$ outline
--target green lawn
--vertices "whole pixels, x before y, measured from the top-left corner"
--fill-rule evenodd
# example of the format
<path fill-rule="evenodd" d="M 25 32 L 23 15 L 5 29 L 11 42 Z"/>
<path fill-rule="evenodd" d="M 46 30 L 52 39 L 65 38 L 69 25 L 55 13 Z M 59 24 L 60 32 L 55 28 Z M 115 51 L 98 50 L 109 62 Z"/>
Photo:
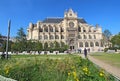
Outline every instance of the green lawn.
<path fill-rule="evenodd" d="M 117 67 L 120 68 L 120 54 L 116 54 L 104 53 L 95 53 L 90 55 L 93 56 L 93 57 L 103 61 L 104 62 Z"/>

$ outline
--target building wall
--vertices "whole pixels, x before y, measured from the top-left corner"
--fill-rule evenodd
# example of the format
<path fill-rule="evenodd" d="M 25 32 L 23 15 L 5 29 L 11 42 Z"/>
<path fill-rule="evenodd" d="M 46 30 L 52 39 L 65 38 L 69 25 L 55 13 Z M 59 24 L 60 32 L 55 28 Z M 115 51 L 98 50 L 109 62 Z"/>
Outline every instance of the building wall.
<path fill-rule="evenodd" d="M 86 23 L 80 22 L 78 21 L 83 19 L 78 18 L 76 13 L 71 9 L 70 9 L 64 13 L 64 17 L 62 21 L 56 23 L 52 22 L 53 23 L 46 21 L 48 22 L 40 22 L 40 21 L 35 24 L 30 23 L 28 29 L 27 28 L 28 34 L 28 35 L 27 39 L 30 40 L 38 40 L 42 42 L 44 44 L 46 42 L 50 43 L 56 41 L 60 43 L 61 41 L 70 46 L 70 49 L 71 47 L 73 51 L 75 49 L 79 49 L 90 48 L 92 52 L 93 51 L 97 51 L 103 48 L 103 45 L 101 45 L 102 33 L 102 28 L 97 25 L 95 27 L 88 24 Z M 60 20 L 59 17 L 58 19 Z"/>

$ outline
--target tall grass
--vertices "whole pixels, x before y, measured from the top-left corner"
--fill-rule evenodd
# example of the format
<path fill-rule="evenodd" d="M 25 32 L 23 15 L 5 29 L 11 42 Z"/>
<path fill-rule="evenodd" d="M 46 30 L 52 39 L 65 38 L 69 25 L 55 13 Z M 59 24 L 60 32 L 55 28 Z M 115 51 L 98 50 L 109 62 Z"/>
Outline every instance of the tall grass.
<path fill-rule="evenodd" d="M 29 57 L 23 56 L 15 56 L 11 59 L 7 60 L 0 60 L 0 74 L 6 77 L 9 77 L 16 80 L 21 81 L 114 81 L 114 78 L 110 75 L 105 73 L 105 71 L 101 69 L 96 68 L 89 60 L 82 59 L 81 57 L 74 55 L 60 55 L 62 56 L 57 55 L 51 56 L 47 55 L 43 55 L 41 56 L 27 56 Z"/>

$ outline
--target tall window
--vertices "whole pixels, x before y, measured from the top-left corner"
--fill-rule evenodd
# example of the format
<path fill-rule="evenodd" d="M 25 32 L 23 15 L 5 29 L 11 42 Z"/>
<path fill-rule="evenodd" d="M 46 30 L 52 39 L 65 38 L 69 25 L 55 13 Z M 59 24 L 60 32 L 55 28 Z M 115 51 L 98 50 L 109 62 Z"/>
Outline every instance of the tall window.
<path fill-rule="evenodd" d="M 44 39 L 48 39 L 48 36 L 46 35 L 45 34 Z"/>
<path fill-rule="evenodd" d="M 99 46 L 99 43 L 97 42 L 94 44 L 97 46 Z"/>
<path fill-rule="evenodd" d="M 92 37 L 93 36 L 89 35 L 89 39 L 92 39 Z"/>
<path fill-rule="evenodd" d="M 42 39 L 42 36 L 40 34 L 39 39 Z"/>
<path fill-rule="evenodd" d="M 53 35 L 50 35 L 50 39 L 54 39 Z"/>
<path fill-rule="evenodd" d="M 57 27 L 55 27 L 55 32 L 59 32 Z"/>
<path fill-rule="evenodd" d="M 81 41 L 79 44 L 79 47 L 83 47 L 83 43 Z"/>
<path fill-rule="evenodd" d="M 81 32 L 81 27 L 78 27 L 78 32 Z"/>
<path fill-rule="evenodd" d="M 82 39 L 81 35 L 78 35 L 78 39 Z"/>
<path fill-rule="evenodd" d="M 86 30 L 83 26 L 83 32 L 86 32 Z"/>
<path fill-rule="evenodd" d="M 41 28 L 38 30 L 41 32 L 43 32 L 43 29 Z"/>
<path fill-rule="evenodd" d="M 93 42 L 90 42 L 90 47 L 94 47 L 94 46 Z"/>
<path fill-rule="evenodd" d="M 50 26 L 50 32 L 53 32 L 53 27 Z"/>
<path fill-rule="evenodd" d="M 85 47 L 89 47 L 88 42 L 85 42 Z"/>
<path fill-rule="evenodd" d="M 64 39 L 64 37 L 65 36 L 61 35 L 61 39 Z"/>
<path fill-rule="evenodd" d="M 60 28 L 61 32 L 64 32 L 64 30 L 61 26 L 61 30 Z"/>
<path fill-rule="evenodd" d="M 94 34 L 94 39 L 96 39 L 96 36 Z"/>
<path fill-rule="evenodd" d="M 56 34 L 55 39 L 59 39 L 59 36 L 57 35 Z"/>
<path fill-rule="evenodd" d="M 48 32 L 48 28 L 47 25 L 44 29 L 45 32 Z"/>

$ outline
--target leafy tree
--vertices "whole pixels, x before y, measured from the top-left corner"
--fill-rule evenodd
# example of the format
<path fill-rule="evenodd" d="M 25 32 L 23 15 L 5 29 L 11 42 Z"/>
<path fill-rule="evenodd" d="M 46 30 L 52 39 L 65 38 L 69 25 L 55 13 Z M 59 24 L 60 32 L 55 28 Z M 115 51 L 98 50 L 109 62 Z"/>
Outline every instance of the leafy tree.
<path fill-rule="evenodd" d="M 43 48 L 42 43 L 38 41 L 35 43 L 35 50 L 38 51 L 39 54 L 41 50 L 42 52 Z"/>
<path fill-rule="evenodd" d="M 118 35 L 113 36 L 111 40 L 113 47 L 115 46 L 116 47 L 120 47 L 120 34 L 116 34 Z"/>
<path fill-rule="evenodd" d="M 26 35 L 23 28 L 21 27 L 22 28 L 18 29 L 17 36 L 16 36 L 18 47 L 20 52 L 25 51 L 27 50 L 26 46 L 27 48 L 27 44 Z"/>
<path fill-rule="evenodd" d="M 104 45 L 109 46 L 110 46 L 110 39 L 112 35 L 112 34 L 107 28 L 103 33 L 103 39 L 101 40 Z"/>
<path fill-rule="evenodd" d="M 105 37 L 109 40 L 112 35 L 112 34 L 107 28 L 106 31 L 105 29 L 103 33 Z"/>
<path fill-rule="evenodd" d="M 25 41 L 26 39 L 26 35 L 23 28 L 22 27 L 19 29 L 18 30 L 16 38 L 18 41 Z"/>
<path fill-rule="evenodd" d="M 56 40 L 54 43 L 54 50 L 57 51 L 59 50 L 60 46 L 60 45 Z"/>
<path fill-rule="evenodd" d="M 44 50 L 47 51 L 48 49 L 48 43 L 46 41 L 44 44 Z"/>

